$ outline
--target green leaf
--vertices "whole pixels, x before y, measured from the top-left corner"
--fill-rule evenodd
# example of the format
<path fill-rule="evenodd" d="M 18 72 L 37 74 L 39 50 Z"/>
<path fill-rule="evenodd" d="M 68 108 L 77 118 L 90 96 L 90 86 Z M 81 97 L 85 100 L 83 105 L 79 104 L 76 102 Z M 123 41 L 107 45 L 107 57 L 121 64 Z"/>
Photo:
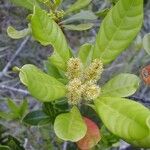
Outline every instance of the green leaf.
<path fill-rule="evenodd" d="M 127 97 L 135 93 L 139 86 L 140 80 L 136 75 L 125 73 L 121 73 L 123 74 L 120 74 L 114 77 L 110 80 L 102 87 L 102 91 L 101 95 L 103 96 L 107 96 L 122 97 Z"/>
<path fill-rule="evenodd" d="M 114 134 L 120 137 L 126 141 L 139 147 L 149 147 L 150 145 L 150 110 L 145 107 L 141 105 L 141 104 L 127 99 L 115 97 L 100 97 L 102 98 L 98 98 L 95 102 L 95 104 L 97 111 L 98 114 L 107 128 Z"/>
<path fill-rule="evenodd" d="M 106 9 L 100 10 L 97 12 L 96 13 L 97 16 L 100 17 L 105 17 L 109 11 L 111 9 L 108 8 L 104 8 Z"/>
<path fill-rule="evenodd" d="M 59 6 L 62 2 L 64 0 L 54 0 L 54 2 L 55 6 Z"/>
<path fill-rule="evenodd" d="M 143 46 L 146 52 L 150 55 L 150 33 L 149 33 L 145 35 L 143 39 Z"/>
<path fill-rule="evenodd" d="M 68 112 L 69 108 L 68 102 L 67 99 L 63 99 L 53 102 L 48 102 L 44 103 L 42 108 L 43 112 L 49 116 L 52 123 L 53 125 L 55 120 L 55 119 L 57 116 L 58 115 L 62 113 Z"/>
<path fill-rule="evenodd" d="M 71 142 L 76 142 L 78 141 L 85 136 L 87 129 L 86 125 L 83 120 L 81 115 L 77 107 L 75 105 L 71 110 L 71 112 L 69 113 L 60 114 L 56 119 L 54 124 L 54 128 L 56 135 L 60 138 L 64 140 L 73 141 Z"/>
<path fill-rule="evenodd" d="M 61 76 L 58 69 L 49 61 L 45 61 L 44 63 L 46 71 L 49 75 L 54 77 L 57 78 L 61 78 Z"/>
<path fill-rule="evenodd" d="M 20 73 L 19 76 L 22 83 L 28 87 L 28 89 L 32 96 L 33 96 L 39 100 L 39 101 L 46 102 L 55 100 L 65 96 L 66 94 L 66 89 L 65 85 L 60 82 L 53 77 L 50 76 L 46 74 L 39 69 L 33 65 L 27 64 L 29 65 L 25 65 L 20 69 Z"/>
<path fill-rule="evenodd" d="M 20 117 L 23 117 L 28 110 L 28 103 L 26 99 L 24 100 L 23 101 L 19 108 L 20 108 L 19 115 L 20 113 Z"/>
<path fill-rule="evenodd" d="M 31 10 L 33 10 L 33 7 L 36 6 L 38 7 L 39 6 L 36 0 L 12 0 L 10 1 L 17 5 L 28 9 Z"/>
<path fill-rule="evenodd" d="M 75 25 L 73 24 L 64 25 L 62 26 L 66 28 L 66 29 L 78 31 L 82 31 L 87 30 L 93 27 L 93 24 L 91 23 L 86 23 L 84 24 Z"/>
<path fill-rule="evenodd" d="M 4 112 L 0 111 L 0 117 L 8 121 L 16 119 L 16 114 L 14 117 L 14 114 L 10 112 Z M 18 114 L 17 117 L 18 119 Z"/>
<path fill-rule="evenodd" d="M 100 131 L 101 131 L 102 138 L 99 144 L 100 145 L 100 149 L 108 149 L 112 147 L 114 147 L 114 145 L 120 144 L 119 141 L 120 143 L 120 138 L 116 136 L 107 130 L 107 129 L 104 125 L 102 126 Z"/>
<path fill-rule="evenodd" d="M 136 36 L 139 31 L 140 31 L 143 20 L 143 0 L 119 0 L 117 4 L 110 10 L 105 18 L 102 23 L 101 26 L 100 30 L 97 36 L 93 51 L 93 59 L 98 58 L 102 59 L 103 63 L 107 64 L 114 60 L 123 50 L 125 50 Z"/>
<path fill-rule="evenodd" d="M 90 21 L 98 19 L 97 18 L 97 16 L 91 11 L 82 11 L 78 13 L 74 15 L 73 15 L 70 17 L 66 19 L 61 22 L 63 24 L 67 24 L 73 22 L 85 20 L 83 21 Z"/>
<path fill-rule="evenodd" d="M 83 45 L 82 45 L 79 50 L 78 55 L 78 56 L 82 62 L 85 66 L 91 62 L 92 58 L 92 45 L 87 43 Z"/>
<path fill-rule="evenodd" d="M 46 124 L 50 122 L 50 117 L 47 115 L 42 111 L 40 110 L 36 110 L 38 111 L 33 111 L 29 113 L 23 118 L 23 122 L 27 124 L 35 126 L 40 125 L 41 121 L 42 123 L 45 122 Z"/>
<path fill-rule="evenodd" d="M 0 145 L 0 150 L 11 150 L 10 147 L 4 145 Z"/>
<path fill-rule="evenodd" d="M 9 99 L 8 98 L 7 104 L 11 112 L 17 117 L 19 116 L 19 108 L 15 102 L 13 100 Z"/>
<path fill-rule="evenodd" d="M 66 14 L 79 10 L 82 8 L 87 7 L 85 6 L 89 5 L 89 3 L 93 0 L 77 0 L 73 5 L 69 6 L 70 7 L 66 10 Z"/>
<path fill-rule="evenodd" d="M 10 25 L 7 29 L 7 32 L 8 36 L 12 38 L 13 39 L 19 39 L 24 37 L 30 34 L 31 30 L 30 32 L 30 28 L 27 28 L 19 31 L 14 28 L 11 26 Z"/>
<path fill-rule="evenodd" d="M 51 45 L 54 47 L 55 53 L 54 51 L 55 58 L 52 62 L 54 61 L 55 66 L 61 67 L 61 69 L 66 69 L 63 67 L 66 67 L 66 63 L 68 60 L 70 56 L 69 48 L 67 43 L 65 37 L 60 28 L 55 22 L 55 21 L 51 19 L 46 11 L 40 9 L 35 7 L 34 12 L 31 19 L 31 25 L 33 37 L 43 45 L 45 46 L 50 45 Z M 60 64 L 59 64 L 55 62 L 58 59 Z"/>

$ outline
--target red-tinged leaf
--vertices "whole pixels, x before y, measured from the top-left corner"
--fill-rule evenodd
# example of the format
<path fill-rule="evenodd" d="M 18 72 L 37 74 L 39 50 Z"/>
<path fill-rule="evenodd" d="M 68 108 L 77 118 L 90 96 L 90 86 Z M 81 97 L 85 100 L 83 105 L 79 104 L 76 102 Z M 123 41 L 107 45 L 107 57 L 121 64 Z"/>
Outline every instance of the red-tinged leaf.
<path fill-rule="evenodd" d="M 89 119 L 85 117 L 83 118 L 87 126 L 87 130 L 86 134 L 82 139 L 77 142 L 77 145 L 80 150 L 88 150 L 95 146 L 100 140 L 101 138 L 100 131 L 97 125 L 96 124 L 96 123 Z"/>

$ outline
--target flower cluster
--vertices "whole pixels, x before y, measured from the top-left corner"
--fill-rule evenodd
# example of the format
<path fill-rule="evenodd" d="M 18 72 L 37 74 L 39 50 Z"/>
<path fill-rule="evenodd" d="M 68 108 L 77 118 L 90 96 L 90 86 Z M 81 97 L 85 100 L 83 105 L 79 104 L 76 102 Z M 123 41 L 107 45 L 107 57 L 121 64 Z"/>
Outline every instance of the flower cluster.
<path fill-rule="evenodd" d="M 69 101 L 69 103 L 74 105 L 79 103 L 82 99 L 89 101 L 90 101 L 97 98 L 100 94 L 101 88 L 96 84 L 100 77 L 103 71 L 103 65 L 101 61 L 102 60 L 97 59 L 93 60 L 93 61 L 90 65 L 85 68 L 83 68 L 83 65 L 80 59 L 78 58 L 70 58 L 67 64 L 67 71 L 66 75 L 69 80 L 69 82 L 67 86 L 68 94 L 67 92 L 67 97 Z"/>

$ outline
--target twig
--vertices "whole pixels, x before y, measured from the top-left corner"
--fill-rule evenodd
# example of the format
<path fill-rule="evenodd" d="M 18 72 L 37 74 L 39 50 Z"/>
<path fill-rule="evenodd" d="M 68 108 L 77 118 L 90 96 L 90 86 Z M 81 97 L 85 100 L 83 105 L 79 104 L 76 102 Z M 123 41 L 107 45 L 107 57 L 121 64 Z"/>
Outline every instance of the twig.
<path fill-rule="evenodd" d="M 19 47 L 16 51 L 15 53 L 11 58 L 9 62 L 8 62 L 4 68 L 0 73 L 0 78 L 1 78 L 6 74 L 12 63 L 18 55 L 22 50 L 29 39 L 29 37 L 26 37 Z"/>
<path fill-rule="evenodd" d="M 0 88 L 2 89 L 11 90 L 12 91 L 21 93 L 27 95 L 29 94 L 29 92 L 25 90 L 12 87 L 7 86 L 5 85 L 1 85 Z"/>
<path fill-rule="evenodd" d="M 61 150 L 67 150 L 67 146 L 68 142 L 64 142 L 63 147 L 63 149 Z"/>

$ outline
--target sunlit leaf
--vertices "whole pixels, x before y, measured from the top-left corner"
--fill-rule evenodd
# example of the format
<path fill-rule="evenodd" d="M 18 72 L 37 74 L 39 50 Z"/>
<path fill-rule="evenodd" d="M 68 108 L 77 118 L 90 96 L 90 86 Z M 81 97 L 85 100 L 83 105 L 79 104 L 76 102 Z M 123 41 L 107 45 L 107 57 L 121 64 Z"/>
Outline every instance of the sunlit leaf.
<path fill-rule="evenodd" d="M 59 6 L 62 2 L 64 0 L 54 0 L 54 4 L 57 6 Z"/>
<path fill-rule="evenodd" d="M 33 36 L 33 37 L 43 45 L 45 46 L 47 45 L 51 45 L 54 47 L 55 55 L 55 60 L 54 57 L 52 62 L 57 66 L 62 68 L 60 69 L 65 69 L 66 65 L 66 63 L 68 60 L 70 56 L 69 48 L 64 35 L 60 28 L 55 22 L 55 21 L 51 19 L 46 11 L 40 9 L 35 7 L 34 12 L 31 19 L 31 25 Z M 56 63 L 57 59 L 58 59 L 60 64 Z"/>
<path fill-rule="evenodd" d="M 30 34 L 31 32 L 30 28 L 27 28 L 19 31 L 14 28 L 11 26 L 10 25 L 7 29 L 7 32 L 8 36 L 12 38 L 13 39 L 19 39 L 24 37 Z"/>
<path fill-rule="evenodd" d="M 136 91 L 139 87 L 140 80 L 137 76 L 132 74 L 123 73 L 121 74 L 120 74 L 116 76 L 107 82 L 102 88 L 102 96 L 106 96 L 123 97 L 127 97 L 135 93 Z"/>
<path fill-rule="evenodd" d="M 76 11 L 87 6 L 88 4 L 89 6 L 89 3 L 93 0 L 77 0 L 73 5 L 69 6 L 69 7 L 66 11 L 66 13 L 68 13 Z"/>
<path fill-rule="evenodd" d="M 78 141 L 85 136 L 87 129 L 86 125 L 83 120 L 81 115 L 77 107 L 75 106 L 70 110 L 72 111 L 68 113 L 64 113 L 57 116 L 54 124 L 54 128 L 56 135 L 60 138 L 64 140 L 73 141 L 71 142 L 76 142 Z"/>
<path fill-rule="evenodd" d="M 126 141 L 139 147 L 150 147 L 150 110 L 145 107 L 139 103 L 127 99 L 115 97 L 99 97 L 95 102 L 95 104 L 97 111 L 98 114 L 107 128 L 114 134 L 118 136 Z"/>
<path fill-rule="evenodd" d="M 90 63 L 92 59 L 92 45 L 87 43 L 83 45 L 82 45 L 79 50 L 78 55 L 78 56 L 81 60 L 84 65 L 86 65 Z"/>
<path fill-rule="evenodd" d="M 20 6 L 24 7 L 30 10 L 32 10 L 34 6 L 39 6 L 36 0 L 12 0 L 10 1 L 19 6 Z"/>
<path fill-rule="evenodd" d="M 150 33 L 149 33 L 145 35 L 143 39 L 143 46 L 146 52 L 150 55 Z"/>
<path fill-rule="evenodd" d="M 84 24 L 75 25 L 73 24 L 63 25 L 63 27 L 65 27 L 67 29 L 71 30 L 82 31 L 87 30 L 93 27 L 93 24 L 91 23 L 86 23 Z"/>
<path fill-rule="evenodd" d="M 100 26 L 100 30 L 97 36 L 96 41 L 94 48 L 93 59 L 96 58 L 101 58 L 104 64 L 107 64 L 114 60 L 123 50 L 125 50 L 136 36 L 139 31 L 140 31 L 143 20 L 143 0 L 121 0 L 110 10 Z"/>
<path fill-rule="evenodd" d="M 66 87 L 60 82 L 55 79 L 55 78 L 48 75 L 43 72 L 39 69 L 33 65 L 25 65 L 20 69 L 20 73 L 19 76 L 22 83 L 28 87 L 28 89 L 32 96 L 33 96 L 39 100 L 40 101 L 45 102 L 52 101 L 65 96 L 66 92 Z"/>
<path fill-rule="evenodd" d="M 84 20 L 85 21 L 91 21 L 97 19 L 97 17 L 93 12 L 88 10 L 89 11 L 82 11 L 74 15 L 73 15 L 70 17 L 62 21 L 63 24 L 67 24 L 73 22 Z"/>

